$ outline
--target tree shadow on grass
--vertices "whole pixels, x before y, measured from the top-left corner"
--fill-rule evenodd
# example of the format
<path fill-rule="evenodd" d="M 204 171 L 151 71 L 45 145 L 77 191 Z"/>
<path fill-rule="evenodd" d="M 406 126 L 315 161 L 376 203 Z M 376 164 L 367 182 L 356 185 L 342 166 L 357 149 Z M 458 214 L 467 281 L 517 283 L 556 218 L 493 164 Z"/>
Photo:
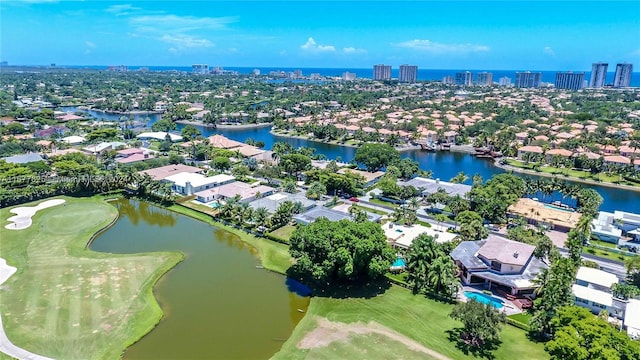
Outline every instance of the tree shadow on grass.
<path fill-rule="evenodd" d="M 391 287 L 391 283 L 386 278 L 382 277 L 378 279 L 356 280 L 349 282 L 334 282 L 328 283 L 315 280 L 307 276 L 302 276 L 290 268 L 287 271 L 288 278 L 287 283 L 289 288 L 300 289 L 300 286 L 296 282 L 302 285 L 302 289 L 307 288 L 310 290 L 309 295 L 320 297 L 343 299 L 350 298 L 372 298 L 385 293 Z"/>
<path fill-rule="evenodd" d="M 445 331 L 447 332 L 449 341 L 456 343 L 456 348 L 463 352 L 466 355 L 472 355 L 472 356 L 490 360 L 494 360 L 496 356 L 492 353 L 503 343 L 499 340 L 490 341 L 486 341 L 479 346 L 475 346 L 467 342 L 463 337 L 463 328 L 460 327 Z"/>

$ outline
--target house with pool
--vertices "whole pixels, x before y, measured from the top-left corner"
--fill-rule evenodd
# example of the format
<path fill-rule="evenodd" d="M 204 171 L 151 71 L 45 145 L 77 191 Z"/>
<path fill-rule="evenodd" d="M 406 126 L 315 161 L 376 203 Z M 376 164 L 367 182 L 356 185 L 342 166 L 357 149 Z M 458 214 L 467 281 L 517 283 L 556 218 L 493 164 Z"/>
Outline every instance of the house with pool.
<path fill-rule="evenodd" d="M 450 254 L 460 269 L 460 275 L 463 285 L 478 286 L 493 290 L 513 301 L 518 299 L 534 297 L 537 286 L 533 281 L 542 269 L 548 268 L 547 264 L 533 256 L 534 246 L 491 235 L 487 240 L 461 242 Z"/>

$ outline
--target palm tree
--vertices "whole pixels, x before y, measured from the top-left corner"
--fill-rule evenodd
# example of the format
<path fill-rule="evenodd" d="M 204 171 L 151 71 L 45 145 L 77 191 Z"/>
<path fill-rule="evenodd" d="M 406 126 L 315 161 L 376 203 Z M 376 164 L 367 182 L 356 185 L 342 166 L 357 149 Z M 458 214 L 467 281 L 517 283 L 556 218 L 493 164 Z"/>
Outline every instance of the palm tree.
<path fill-rule="evenodd" d="M 428 275 L 431 264 L 438 255 L 439 251 L 438 245 L 431 236 L 423 234 L 417 237 L 411 244 L 407 257 L 407 267 L 408 275 L 407 280 L 410 285 L 411 283 L 413 294 L 418 293 L 425 289 L 428 284 Z"/>
<path fill-rule="evenodd" d="M 432 263 L 428 273 L 427 279 L 429 286 L 433 287 L 436 293 L 450 297 L 454 297 L 460 285 L 460 280 L 458 276 L 458 268 L 457 266 L 450 256 L 440 251 L 438 255 Z"/>

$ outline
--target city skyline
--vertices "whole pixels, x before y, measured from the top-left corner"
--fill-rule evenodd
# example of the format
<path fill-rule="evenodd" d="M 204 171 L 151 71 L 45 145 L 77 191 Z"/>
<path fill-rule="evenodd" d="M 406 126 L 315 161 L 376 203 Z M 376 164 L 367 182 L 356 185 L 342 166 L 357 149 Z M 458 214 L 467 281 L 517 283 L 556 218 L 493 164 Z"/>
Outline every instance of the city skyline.
<path fill-rule="evenodd" d="M 588 71 L 593 62 L 636 63 L 640 60 L 640 34 L 632 29 L 640 27 L 640 2 L 611 1 L 561 2 L 549 7 L 550 2 L 444 2 L 440 1 L 422 2 L 269 2 L 217 2 L 211 7 L 200 1 L 115 2 L 103 1 L 8 0 L 1 3 L 2 60 L 10 64 L 39 65 L 54 63 L 61 65 L 112 65 L 116 64 L 166 66 L 206 63 L 227 66 L 366 68 L 374 64 L 414 64 L 420 68 L 443 69 L 511 69 Z M 487 13 L 488 17 L 478 17 L 478 13 Z"/>

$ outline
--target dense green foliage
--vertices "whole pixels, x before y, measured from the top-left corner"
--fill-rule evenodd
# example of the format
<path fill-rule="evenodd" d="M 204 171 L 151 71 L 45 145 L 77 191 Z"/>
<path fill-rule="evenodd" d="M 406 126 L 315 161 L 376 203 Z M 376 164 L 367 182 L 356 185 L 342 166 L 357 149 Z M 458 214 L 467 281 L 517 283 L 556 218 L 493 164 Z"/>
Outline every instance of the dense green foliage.
<path fill-rule="evenodd" d="M 449 255 L 448 246 L 443 244 L 438 244 L 433 237 L 425 234 L 420 234 L 412 243 L 407 254 L 406 262 L 408 275 L 407 280 L 411 286 L 414 293 L 431 292 L 442 296 L 448 299 L 454 298 L 460 285 L 457 266 Z"/>
<path fill-rule="evenodd" d="M 326 283 L 364 281 L 381 277 L 387 272 L 393 258 L 393 252 L 386 242 L 386 238 L 379 224 L 367 221 L 363 222 L 355 222 L 348 220 L 333 222 L 323 217 L 310 224 L 299 227 L 292 235 L 290 241 L 290 253 L 297 260 L 292 269 L 298 273 Z"/>
<path fill-rule="evenodd" d="M 499 338 L 501 328 L 502 324 L 506 322 L 506 315 L 488 304 L 484 304 L 472 299 L 456 304 L 450 315 L 453 318 L 462 322 L 464 326 L 461 336 L 465 343 L 474 347 L 482 347 L 487 343 L 496 342 Z"/>
<path fill-rule="evenodd" d="M 354 161 L 365 166 L 367 170 L 372 172 L 377 171 L 400 160 L 400 155 L 398 151 L 388 144 L 370 143 L 365 143 L 357 149 L 354 157 Z"/>

